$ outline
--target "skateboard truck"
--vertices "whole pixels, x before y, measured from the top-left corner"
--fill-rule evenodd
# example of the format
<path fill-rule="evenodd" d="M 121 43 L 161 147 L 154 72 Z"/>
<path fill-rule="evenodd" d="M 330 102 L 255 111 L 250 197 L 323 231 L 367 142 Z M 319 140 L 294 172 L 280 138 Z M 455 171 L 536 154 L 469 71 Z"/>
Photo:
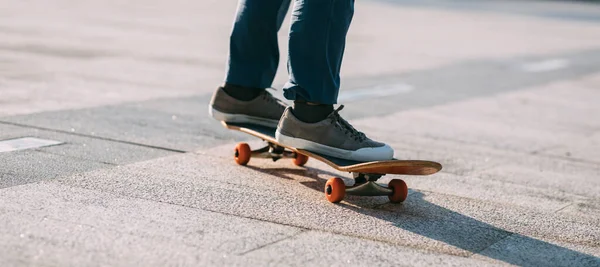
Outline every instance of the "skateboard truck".
<path fill-rule="evenodd" d="M 354 172 L 352 174 L 355 181 L 355 185 L 357 185 L 369 182 L 370 181 L 374 182 L 376 181 L 384 175 L 382 174 L 371 174 Z"/>
<path fill-rule="evenodd" d="M 262 158 L 270 158 L 274 161 L 276 161 L 282 158 L 294 158 L 294 160 L 297 156 L 297 153 L 290 151 L 285 150 L 285 148 L 277 145 L 276 144 L 268 143 L 268 145 L 262 148 L 256 150 L 252 150 L 250 154 L 251 157 Z"/>
<path fill-rule="evenodd" d="M 304 155 L 291 151 L 287 150 L 283 147 L 268 141 L 269 140 L 265 140 L 268 145 L 259 149 L 255 150 L 251 150 L 247 143 L 240 143 L 236 145 L 234 158 L 236 162 L 241 165 L 246 165 L 249 161 L 251 157 L 262 158 L 269 158 L 276 161 L 282 158 L 289 158 L 293 159 L 293 163 L 298 166 L 302 166 L 308 161 L 308 157 Z"/>
<path fill-rule="evenodd" d="M 351 187 L 347 187 L 346 190 L 346 194 L 350 195 L 369 196 L 383 196 L 392 195 L 394 191 L 390 189 L 382 186 L 374 182 L 369 181 L 363 184 L 357 185 Z"/>
<path fill-rule="evenodd" d="M 385 174 L 375 174 L 352 172 L 355 182 L 353 186 L 345 186 L 341 178 L 332 178 L 328 180 L 325 189 L 326 198 L 331 202 L 339 202 L 344 198 L 345 194 L 363 196 L 388 196 L 391 202 L 398 203 L 403 201 L 407 198 L 408 190 L 406 183 L 402 180 L 396 179 L 391 180 L 387 188 L 375 182 Z"/>
<path fill-rule="evenodd" d="M 341 178 L 332 178 L 328 180 L 325 186 L 325 194 L 328 200 L 333 203 L 337 203 L 344 199 L 345 195 L 372 196 L 388 196 L 391 203 L 401 203 L 407 198 L 408 192 L 407 184 L 402 179 L 393 179 L 389 182 L 387 188 L 376 183 L 377 180 L 385 174 L 372 174 L 352 172 L 355 179 L 355 184 L 352 186 L 346 186 Z"/>
<path fill-rule="evenodd" d="M 354 185 L 350 187 L 346 187 L 346 193 L 349 195 L 372 196 L 385 196 L 393 194 L 393 190 L 382 186 L 375 182 L 384 175 L 380 174 L 372 174 L 356 173 L 352 173 L 355 181 Z"/>

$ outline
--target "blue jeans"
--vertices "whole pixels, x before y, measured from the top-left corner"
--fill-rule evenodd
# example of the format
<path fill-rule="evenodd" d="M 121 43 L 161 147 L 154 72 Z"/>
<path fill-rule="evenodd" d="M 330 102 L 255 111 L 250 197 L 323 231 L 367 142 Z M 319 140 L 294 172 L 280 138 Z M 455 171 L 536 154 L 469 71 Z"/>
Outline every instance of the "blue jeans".
<path fill-rule="evenodd" d="M 301 99 L 310 102 L 325 104 L 336 104 L 340 85 L 340 70 L 344 52 L 346 35 L 354 13 L 354 0 L 294 0 L 294 4 L 289 35 L 288 59 L 287 64 L 289 76 L 289 80 L 284 87 L 284 96 L 290 100 Z M 240 0 L 238 6 L 236 17 L 230 39 L 230 48 L 225 82 L 240 86 L 258 88 L 266 88 L 271 87 L 278 67 L 279 59 L 279 53 L 277 35 L 290 5 L 291 0 Z"/>

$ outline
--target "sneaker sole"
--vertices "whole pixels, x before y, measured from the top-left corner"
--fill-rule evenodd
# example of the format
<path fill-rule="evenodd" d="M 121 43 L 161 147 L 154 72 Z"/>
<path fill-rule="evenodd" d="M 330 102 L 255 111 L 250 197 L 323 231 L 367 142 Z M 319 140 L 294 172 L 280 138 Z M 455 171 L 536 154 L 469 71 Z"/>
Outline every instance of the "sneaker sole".
<path fill-rule="evenodd" d="M 209 114 L 215 119 L 220 121 L 224 121 L 228 123 L 247 123 L 252 124 L 259 125 L 272 128 L 276 128 L 280 120 L 274 120 L 241 114 L 230 114 L 221 112 L 209 106 Z"/>
<path fill-rule="evenodd" d="M 350 160 L 367 162 L 368 161 L 376 161 L 389 160 L 393 159 L 393 149 L 387 145 L 375 148 L 362 148 L 355 151 L 342 149 L 328 146 L 307 140 L 288 136 L 281 134 L 278 129 L 275 134 L 277 142 L 292 147 L 322 154 L 338 158 Z"/>

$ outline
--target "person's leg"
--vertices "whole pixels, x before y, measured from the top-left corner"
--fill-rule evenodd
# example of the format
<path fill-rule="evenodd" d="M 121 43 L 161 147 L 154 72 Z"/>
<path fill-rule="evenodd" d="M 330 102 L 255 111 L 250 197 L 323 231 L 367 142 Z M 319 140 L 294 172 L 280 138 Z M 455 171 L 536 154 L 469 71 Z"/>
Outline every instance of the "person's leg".
<path fill-rule="evenodd" d="M 280 56 L 278 45 L 277 34 L 285 17 L 290 4 L 290 0 L 241 0 L 238 5 L 235 20 L 230 38 L 230 46 L 225 83 L 231 86 L 226 86 L 226 91 L 231 94 L 238 94 L 242 100 L 250 100 L 252 95 L 257 96 L 260 90 L 270 87 L 277 71 Z"/>
<path fill-rule="evenodd" d="M 284 89 L 284 96 L 291 100 L 302 100 L 315 103 L 331 105 L 336 104 L 340 83 L 340 71 L 345 47 L 346 37 L 354 12 L 354 0 L 295 0 L 292 16 L 289 39 L 288 69 L 290 78 Z"/>
<path fill-rule="evenodd" d="M 235 20 L 230 38 L 230 47 L 225 84 L 217 88 L 211 100 L 208 113 L 217 120 L 236 123 L 252 123 L 275 128 L 285 108 L 285 104 L 274 97 L 264 89 L 270 87 L 277 70 L 279 59 L 279 54 L 277 38 L 277 33 L 280 28 L 289 7 L 290 0 L 240 0 L 237 11 Z"/>
<path fill-rule="evenodd" d="M 293 147 L 340 158 L 359 161 L 388 160 L 392 158 L 394 153 L 393 149 L 386 144 L 374 141 L 358 130 L 340 116 L 339 112 L 343 106 L 334 111 L 332 104 L 336 104 L 340 83 L 339 75 L 345 46 L 345 39 L 353 14 L 354 0 L 296 0 L 294 5 L 290 35 L 288 70 L 290 74 L 290 81 L 286 84 L 284 93 L 285 97 L 294 101 L 294 107 L 286 109 L 279 123 L 276 133 L 276 139 L 283 144 Z"/>

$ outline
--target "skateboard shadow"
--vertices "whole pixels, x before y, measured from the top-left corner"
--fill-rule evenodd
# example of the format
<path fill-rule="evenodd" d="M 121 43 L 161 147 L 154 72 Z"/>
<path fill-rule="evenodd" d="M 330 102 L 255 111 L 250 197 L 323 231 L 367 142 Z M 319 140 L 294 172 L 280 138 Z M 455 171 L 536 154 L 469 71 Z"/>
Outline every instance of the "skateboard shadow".
<path fill-rule="evenodd" d="M 298 182 L 301 184 L 309 188 L 322 192 L 324 187 L 326 183 L 326 179 L 320 178 L 319 175 L 323 175 L 333 177 L 339 176 L 338 174 L 309 167 L 300 167 L 296 169 L 286 168 L 262 168 L 249 165 L 244 166 L 258 172 L 271 175 L 280 178 L 290 180 L 295 180 L 294 176 L 298 177 L 299 176 L 306 178 L 313 179 L 311 180 Z"/>
<path fill-rule="evenodd" d="M 411 190 L 409 196 L 405 202 L 401 204 L 384 203 L 371 210 L 366 211 L 351 205 L 345 206 L 349 209 L 391 222 L 394 226 L 431 239 L 439 241 L 470 252 L 476 255 L 480 255 L 518 266 L 600 266 L 600 258 L 547 242 L 500 228 L 449 209 L 439 206 L 424 199 L 425 194 L 419 191 Z M 490 210 L 475 211 L 484 213 L 490 217 L 502 217 L 501 213 Z M 352 205 L 361 205 L 355 201 Z M 532 224 L 537 222 L 523 222 Z"/>
<path fill-rule="evenodd" d="M 464 250 L 476 255 L 484 256 L 510 264 L 522 266 L 600 266 L 600 258 L 564 247 L 503 229 L 452 210 L 443 207 L 430 202 L 425 199 L 426 194 L 416 190 L 410 190 L 407 200 L 401 204 L 394 204 L 389 202 L 387 197 L 367 197 L 347 196 L 342 203 L 337 204 L 352 211 L 387 221 L 399 228 L 430 239 L 439 241 Z M 255 170 L 285 179 L 295 179 L 291 176 L 302 176 L 312 181 L 300 183 L 310 188 L 322 192 L 327 179 L 320 178 L 319 175 L 338 176 L 337 174 L 308 167 L 301 169 L 279 168 L 263 169 L 255 167 L 249 167 Z M 473 213 L 484 212 L 491 217 L 503 217 L 499 211 L 480 210 Z M 523 221 L 523 223 L 536 223 Z"/>

